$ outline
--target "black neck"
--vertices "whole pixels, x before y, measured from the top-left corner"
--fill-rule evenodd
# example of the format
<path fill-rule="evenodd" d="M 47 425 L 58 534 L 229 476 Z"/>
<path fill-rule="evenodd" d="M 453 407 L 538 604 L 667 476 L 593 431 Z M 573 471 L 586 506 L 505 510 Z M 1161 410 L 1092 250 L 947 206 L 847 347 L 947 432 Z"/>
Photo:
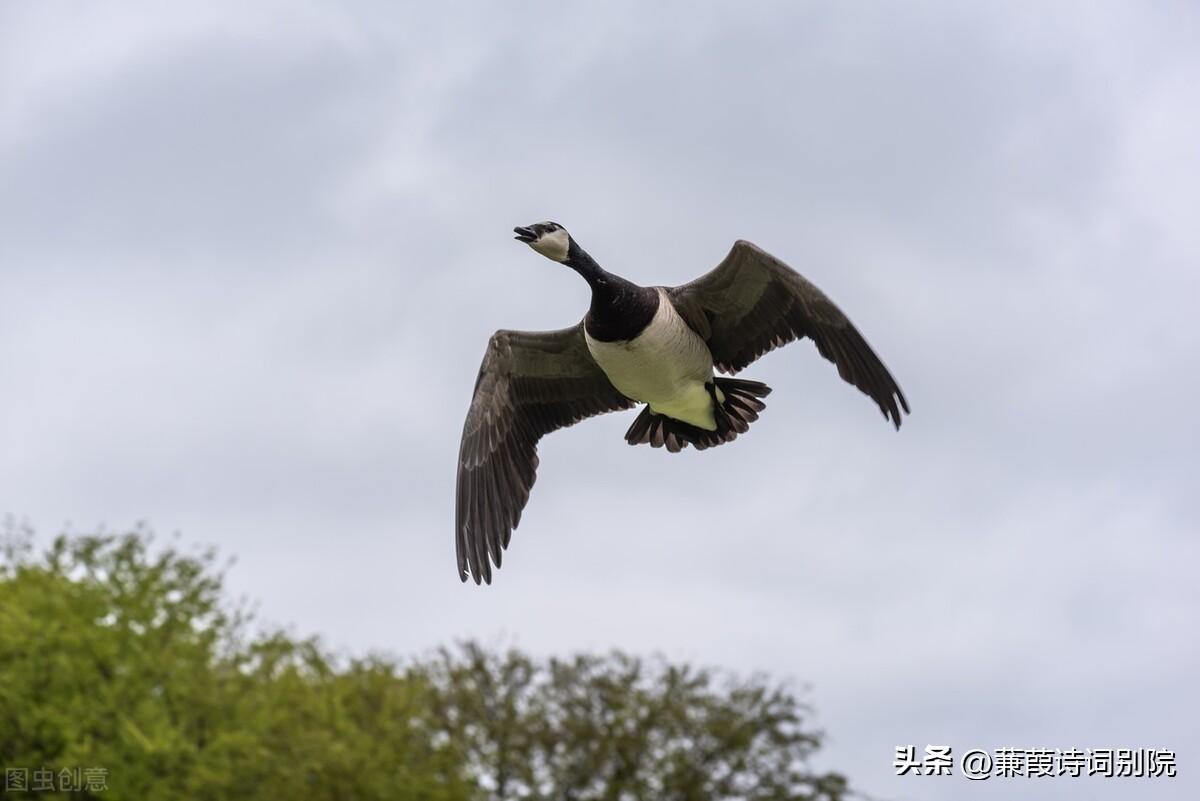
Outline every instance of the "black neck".
<path fill-rule="evenodd" d="M 608 278 L 612 278 L 592 257 L 581 248 L 577 244 L 573 239 L 569 239 L 569 244 L 567 257 L 564 263 L 582 276 L 589 284 L 595 292 L 599 288 L 604 287 Z"/>
<path fill-rule="evenodd" d="M 632 339 L 643 330 L 653 317 L 658 308 L 659 296 L 655 290 L 640 286 L 606 271 L 571 239 L 565 264 L 573 269 L 587 281 L 592 291 L 591 305 L 585 323 L 589 335 L 599 341 L 622 341 Z"/>

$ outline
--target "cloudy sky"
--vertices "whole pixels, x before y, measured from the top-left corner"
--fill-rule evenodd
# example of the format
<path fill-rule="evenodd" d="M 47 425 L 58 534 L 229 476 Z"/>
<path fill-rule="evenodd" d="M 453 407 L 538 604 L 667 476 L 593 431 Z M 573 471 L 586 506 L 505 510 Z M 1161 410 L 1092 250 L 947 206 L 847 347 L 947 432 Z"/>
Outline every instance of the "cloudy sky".
<path fill-rule="evenodd" d="M 348 652 L 415 653 L 460 637 L 512 643 L 544 655 L 613 647 L 788 677 L 804 689 L 829 737 L 820 765 L 845 771 L 860 789 L 893 799 L 1006 798 L 1049 798 L 1196 798 L 1198 748 L 1200 433 L 1194 410 L 1199 381 L 1200 10 L 1195 3 L 912 3 L 900 8 L 841 2 L 707 4 L 289 3 L 3 3 L 0 19 L 0 510 L 49 534 L 148 524 L 233 557 L 232 590 L 259 602 L 260 615 Z M 558 219 L 605 267 L 645 284 L 679 284 L 716 264 L 739 236 L 769 249 L 819 284 L 854 319 L 901 382 L 914 411 L 898 434 L 804 342 L 767 356 L 744 373 L 776 388 L 765 417 L 731 447 L 672 455 L 622 442 L 631 414 L 596 419 L 543 441 L 541 477 L 493 587 L 458 584 L 452 537 L 454 473 L 460 426 L 487 337 L 496 327 L 551 328 L 576 322 L 589 300 L 584 282 L 511 240 L 513 225 Z M 895 778 L 891 761 L 898 746 L 1176 749 L 1182 766 L 1177 780 Z"/>

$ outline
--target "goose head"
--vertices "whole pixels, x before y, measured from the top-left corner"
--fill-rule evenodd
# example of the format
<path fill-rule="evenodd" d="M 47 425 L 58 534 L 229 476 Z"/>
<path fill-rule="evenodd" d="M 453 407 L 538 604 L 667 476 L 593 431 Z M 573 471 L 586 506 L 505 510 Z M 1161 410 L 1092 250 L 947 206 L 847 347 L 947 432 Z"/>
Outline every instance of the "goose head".
<path fill-rule="evenodd" d="M 572 242 L 571 238 L 565 228 L 554 222 L 546 221 L 532 224 L 528 226 L 514 228 L 515 238 L 529 245 L 533 250 L 554 261 L 564 263 L 568 260 Z"/>

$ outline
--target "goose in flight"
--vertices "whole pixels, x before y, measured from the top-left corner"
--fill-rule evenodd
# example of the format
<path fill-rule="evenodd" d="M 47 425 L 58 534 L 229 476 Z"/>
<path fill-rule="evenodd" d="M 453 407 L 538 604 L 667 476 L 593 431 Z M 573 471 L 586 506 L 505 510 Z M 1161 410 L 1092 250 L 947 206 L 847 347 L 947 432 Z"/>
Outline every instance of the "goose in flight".
<path fill-rule="evenodd" d="M 772 390 L 761 382 L 714 375 L 714 370 L 733 375 L 769 351 L 803 337 L 811 338 L 820 354 L 836 365 L 839 375 L 871 398 L 898 430 L 908 406 L 900 387 L 852 323 L 821 290 L 775 257 L 748 241 L 738 240 L 721 263 L 700 278 L 678 287 L 643 287 L 606 271 L 556 222 L 542 222 L 514 229 L 516 238 L 544 256 L 576 271 L 591 287 L 591 305 L 581 323 L 556 331 L 499 330 L 491 337 L 480 368 L 462 433 L 456 486 L 456 556 L 460 579 L 491 583 L 492 562 L 498 569 L 536 477 L 536 444 L 542 436 L 592 416 L 645 404 L 625 435 L 627 441 L 677 452 L 689 445 L 701 450 L 728 442 L 747 430 L 766 406 L 761 399 Z"/>

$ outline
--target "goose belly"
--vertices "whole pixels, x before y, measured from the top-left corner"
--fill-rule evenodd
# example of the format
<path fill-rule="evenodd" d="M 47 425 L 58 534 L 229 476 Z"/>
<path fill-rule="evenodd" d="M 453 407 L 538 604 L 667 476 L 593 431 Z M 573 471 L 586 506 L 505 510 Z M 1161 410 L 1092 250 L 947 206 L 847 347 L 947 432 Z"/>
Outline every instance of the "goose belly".
<path fill-rule="evenodd" d="M 590 353 L 615 387 L 626 396 L 649 404 L 653 411 L 711 431 L 716 428 L 711 396 L 705 386 L 713 377 L 712 357 L 705 342 L 684 322 L 671 305 L 665 293 L 661 289 L 658 311 L 643 331 L 631 340 L 612 342 L 596 341 L 584 333 Z"/>

